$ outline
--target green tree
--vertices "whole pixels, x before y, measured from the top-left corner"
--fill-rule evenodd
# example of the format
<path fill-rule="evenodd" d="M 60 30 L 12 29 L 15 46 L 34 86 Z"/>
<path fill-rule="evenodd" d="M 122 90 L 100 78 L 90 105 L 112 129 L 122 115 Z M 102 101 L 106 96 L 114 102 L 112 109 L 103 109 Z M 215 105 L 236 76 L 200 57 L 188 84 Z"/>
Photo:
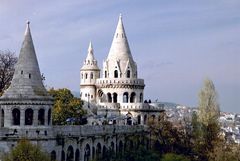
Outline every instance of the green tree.
<path fill-rule="evenodd" d="M 65 121 L 69 118 L 74 118 L 74 124 L 82 124 L 86 123 L 86 119 L 84 122 L 83 116 L 87 113 L 86 112 L 82 107 L 82 101 L 78 98 L 74 97 L 70 90 L 65 88 L 56 90 L 52 88 L 47 92 L 51 93 L 49 94 L 54 97 L 53 119 L 53 124 L 58 125 L 62 125 L 68 123 Z"/>
<path fill-rule="evenodd" d="M 1 51 L 0 49 L 0 95 L 2 95 L 3 91 L 8 88 L 12 79 L 14 72 L 14 66 L 17 62 L 17 58 L 13 52 L 6 50 L 8 51 Z"/>
<path fill-rule="evenodd" d="M 16 147 L 14 148 L 7 154 L 6 155 L 3 160 L 6 161 L 50 161 L 50 159 L 49 155 L 45 152 L 43 152 L 39 146 L 31 144 L 30 141 L 29 141 L 25 139 L 21 139 L 18 143 Z"/>

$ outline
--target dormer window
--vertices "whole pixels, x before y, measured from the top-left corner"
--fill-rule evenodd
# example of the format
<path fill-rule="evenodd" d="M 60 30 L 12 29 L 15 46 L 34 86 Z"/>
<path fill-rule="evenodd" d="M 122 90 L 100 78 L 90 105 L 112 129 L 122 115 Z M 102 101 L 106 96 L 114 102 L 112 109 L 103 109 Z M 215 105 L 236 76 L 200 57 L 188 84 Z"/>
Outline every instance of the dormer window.
<path fill-rule="evenodd" d="M 114 78 L 118 78 L 118 71 L 116 69 L 114 72 Z"/>
<path fill-rule="evenodd" d="M 130 78 L 130 70 L 127 70 L 127 78 Z"/>

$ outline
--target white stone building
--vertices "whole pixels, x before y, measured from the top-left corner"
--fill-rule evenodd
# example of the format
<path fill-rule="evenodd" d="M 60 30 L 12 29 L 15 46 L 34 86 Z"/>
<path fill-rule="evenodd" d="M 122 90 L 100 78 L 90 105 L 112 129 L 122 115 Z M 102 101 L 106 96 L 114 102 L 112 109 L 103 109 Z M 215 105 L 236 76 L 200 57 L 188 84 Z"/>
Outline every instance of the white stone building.
<path fill-rule="evenodd" d="M 0 155 L 10 151 L 17 143 L 21 138 L 27 138 L 34 144 L 40 145 L 43 150 L 51 154 L 51 160 L 64 161 L 87 161 L 100 157 L 104 157 L 107 151 L 117 153 L 121 153 L 128 147 L 131 149 L 140 145 L 149 145 L 149 141 L 142 136 L 146 135 L 144 126 L 138 125 L 132 126 L 133 119 L 136 115 L 139 124 L 147 120 L 148 116 L 156 117 L 160 110 L 156 105 L 143 103 L 143 94 L 144 84 L 143 80 L 137 78 L 137 69 L 136 64 L 133 60 L 130 51 L 122 23 L 121 16 L 119 22 L 112 46 L 108 57 L 104 64 L 104 78 L 100 78 L 100 71 L 97 65 L 97 61 L 94 59 L 92 46 L 90 45 L 87 58 L 81 71 L 81 97 L 92 107 L 97 107 L 99 114 L 106 112 L 106 108 L 111 115 L 128 115 L 128 125 L 106 125 L 102 126 L 94 125 L 80 125 L 52 126 L 52 118 L 53 98 L 49 96 L 43 84 L 28 21 L 18 60 L 10 87 L 4 93 L 0 98 Z M 138 134 L 138 139 L 135 143 L 127 137 Z"/>
<path fill-rule="evenodd" d="M 118 118 L 120 116 L 126 116 L 125 124 L 146 124 L 148 117 L 154 117 L 152 118 L 158 117 L 160 113 L 164 108 L 158 104 L 146 103 L 143 102 L 144 98 L 144 89 L 145 85 L 143 79 L 138 78 L 138 74 L 137 65 L 132 56 L 125 31 L 121 15 L 120 14 L 117 26 L 109 53 L 105 61 L 103 62 L 102 77 L 100 77 L 100 70 L 98 66 L 97 61 L 94 56 L 93 48 L 91 42 L 89 46 L 87 56 L 82 67 L 80 72 L 81 76 L 80 81 L 80 95 L 81 99 L 85 101 L 85 108 L 93 109 L 96 108 L 98 115 L 106 115 L 110 118 L 117 122 L 114 118 Z"/>

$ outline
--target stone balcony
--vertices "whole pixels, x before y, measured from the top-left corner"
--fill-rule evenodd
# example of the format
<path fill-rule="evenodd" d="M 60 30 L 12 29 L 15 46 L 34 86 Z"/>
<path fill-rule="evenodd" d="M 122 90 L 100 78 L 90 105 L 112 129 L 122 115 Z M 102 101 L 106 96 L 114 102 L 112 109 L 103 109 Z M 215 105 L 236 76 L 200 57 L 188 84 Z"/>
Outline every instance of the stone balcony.
<path fill-rule="evenodd" d="M 127 86 L 133 86 L 140 87 L 144 88 L 145 84 L 144 85 L 144 81 L 143 79 L 139 79 L 123 78 L 100 78 L 102 79 L 97 79 L 96 84 L 99 87 L 110 87 Z"/>

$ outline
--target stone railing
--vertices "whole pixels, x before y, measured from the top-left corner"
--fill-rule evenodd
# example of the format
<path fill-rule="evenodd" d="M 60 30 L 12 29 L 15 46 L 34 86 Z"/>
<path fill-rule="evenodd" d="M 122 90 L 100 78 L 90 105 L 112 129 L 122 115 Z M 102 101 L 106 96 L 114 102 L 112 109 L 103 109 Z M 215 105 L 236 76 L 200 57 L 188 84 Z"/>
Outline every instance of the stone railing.
<path fill-rule="evenodd" d="M 158 104 L 150 103 L 151 104 L 147 103 L 121 103 L 121 107 L 120 108 L 124 110 L 124 109 L 129 110 L 147 110 L 156 111 L 160 111 L 164 110 L 164 107 L 162 106 L 156 105 Z"/>
<path fill-rule="evenodd" d="M 97 79 L 96 84 L 97 85 L 110 85 L 108 84 L 115 85 L 135 85 L 144 86 L 144 80 L 142 79 L 133 79 L 127 78 L 129 79 L 125 78 L 100 78 L 102 79 Z"/>
<path fill-rule="evenodd" d="M 119 110 L 120 108 L 120 103 L 99 103 L 98 109 L 108 109 Z"/>
<path fill-rule="evenodd" d="M 109 134 L 109 135 L 116 134 L 129 134 L 133 133 L 140 132 L 144 131 L 144 126 L 138 125 L 131 126 L 129 125 L 89 125 L 84 125 L 80 126 L 74 125 L 69 126 L 69 125 L 67 126 L 54 126 L 54 130 L 55 134 L 67 136 L 83 136 L 81 137 L 88 136 L 104 135 Z"/>

